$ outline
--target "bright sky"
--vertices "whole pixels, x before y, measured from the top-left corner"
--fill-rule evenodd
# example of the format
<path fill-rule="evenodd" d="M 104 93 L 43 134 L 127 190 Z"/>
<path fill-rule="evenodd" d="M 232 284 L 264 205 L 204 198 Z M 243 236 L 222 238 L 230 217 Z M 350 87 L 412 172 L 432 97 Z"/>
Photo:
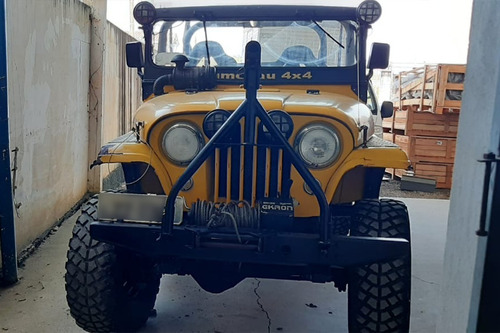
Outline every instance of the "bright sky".
<path fill-rule="evenodd" d="M 383 42 L 391 44 L 391 63 L 396 66 L 401 66 L 417 64 L 451 63 L 466 64 L 472 4 L 472 0 L 378 0 L 382 7 L 382 16 L 374 25 L 369 37 L 369 45 L 373 42 Z M 140 0 L 108 0 L 107 19 L 126 31 L 130 31 L 130 15 L 133 5 Z M 284 1 L 272 0 L 255 1 L 256 4 L 273 3 L 293 4 L 298 2 L 305 3 L 301 0 L 288 0 Z M 335 4 L 333 0 L 308 0 L 306 4 Z M 179 7 L 179 1 L 160 0 L 163 4 L 176 3 Z M 210 0 L 198 0 L 199 5 L 206 5 Z M 225 1 L 230 4 L 236 4 L 235 0 Z M 212 0 L 220 3 L 226 0 Z M 353 1 L 350 3 L 358 3 L 361 1 Z M 188 2 L 196 2 L 192 0 Z"/>

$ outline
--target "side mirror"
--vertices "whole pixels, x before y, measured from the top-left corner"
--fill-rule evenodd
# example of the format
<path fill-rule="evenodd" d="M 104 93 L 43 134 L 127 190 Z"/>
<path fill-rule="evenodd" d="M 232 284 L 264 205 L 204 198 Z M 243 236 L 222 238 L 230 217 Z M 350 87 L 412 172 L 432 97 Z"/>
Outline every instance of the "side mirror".
<path fill-rule="evenodd" d="M 376 69 L 384 69 L 388 67 L 389 63 L 390 45 L 383 43 L 373 43 L 371 53 L 368 64 L 368 68 L 371 70 Z"/>
<path fill-rule="evenodd" d="M 142 46 L 141 42 L 132 42 L 126 44 L 126 56 L 127 66 L 133 68 L 141 69 L 144 65 Z"/>
<path fill-rule="evenodd" d="M 389 101 L 384 101 L 381 106 L 380 111 L 382 119 L 383 118 L 389 118 L 393 116 L 393 103 Z"/>

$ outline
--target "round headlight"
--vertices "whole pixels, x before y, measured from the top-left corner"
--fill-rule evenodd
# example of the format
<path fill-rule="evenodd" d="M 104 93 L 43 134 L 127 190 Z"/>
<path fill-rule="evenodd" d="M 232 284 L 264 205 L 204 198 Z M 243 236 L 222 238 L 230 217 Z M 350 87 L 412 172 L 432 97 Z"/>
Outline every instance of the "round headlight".
<path fill-rule="evenodd" d="M 168 158 L 175 163 L 181 165 L 185 165 L 192 161 L 194 158 L 200 151 L 203 146 L 203 139 L 201 134 L 197 128 L 190 124 L 186 123 L 180 123 L 174 125 L 167 130 L 163 136 L 162 145 L 164 151 Z"/>
<path fill-rule="evenodd" d="M 156 11 L 155 6 L 150 3 L 146 1 L 145 1 L 138 3 L 135 7 L 133 11 L 133 15 L 135 19 L 139 24 L 143 25 L 147 25 L 152 23 L 156 18 Z"/>
<path fill-rule="evenodd" d="M 302 129 L 298 134 L 295 141 L 295 148 L 300 156 L 309 167 L 316 168 L 322 168 L 331 165 L 337 158 L 341 151 L 340 141 L 339 136 L 335 130 L 327 125 L 323 124 L 311 124 Z"/>
<path fill-rule="evenodd" d="M 380 18 L 382 11 L 381 5 L 376 1 L 372 0 L 366 0 L 359 5 L 357 9 L 357 15 L 359 20 L 371 24 L 378 20 Z"/>

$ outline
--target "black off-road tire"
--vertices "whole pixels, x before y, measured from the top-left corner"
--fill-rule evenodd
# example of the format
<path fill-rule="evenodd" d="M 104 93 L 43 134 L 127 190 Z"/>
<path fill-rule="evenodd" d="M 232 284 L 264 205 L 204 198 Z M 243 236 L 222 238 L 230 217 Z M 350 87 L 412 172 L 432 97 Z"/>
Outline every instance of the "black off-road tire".
<path fill-rule="evenodd" d="M 348 320 L 350 332 L 408 332 L 410 319 L 411 264 L 411 255 L 410 250 L 404 257 L 386 262 L 376 263 L 354 268 L 349 271 L 348 284 Z M 410 240 L 410 232 L 408 212 L 404 203 L 390 199 L 362 200 L 355 205 L 356 210 L 352 218 L 350 234 L 356 236 L 402 238 Z"/>
<path fill-rule="evenodd" d="M 83 208 L 74 228 L 67 255 L 65 280 L 66 284 L 67 301 L 72 315 L 80 327 L 89 332 L 126 332 L 135 331 L 145 324 L 153 308 L 159 288 L 161 274 L 156 271 L 154 264 L 145 258 L 117 249 L 112 245 L 97 241 L 91 238 L 89 230 L 90 224 L 96 217 L 98 200 L 94 196 Z"/>

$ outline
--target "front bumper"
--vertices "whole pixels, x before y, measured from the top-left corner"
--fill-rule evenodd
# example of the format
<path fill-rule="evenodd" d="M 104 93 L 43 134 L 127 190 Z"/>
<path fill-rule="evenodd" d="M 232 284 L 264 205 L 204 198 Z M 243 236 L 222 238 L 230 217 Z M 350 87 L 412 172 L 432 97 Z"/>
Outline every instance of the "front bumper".
<path fill-rule="evenodd" d="M 174 227 L 173 232 L 169 235 L 162 234 L 160 225 L 146 225 L 116 222 L 98 222 L 91 223 L 90 230 L 92 238 L 150 256 L 158 258 L 173 257 L 178 259 L 216 261 L 225 262 L 289 266 L 304 265 L 312 265 L 327 266 L 334 268 L 343 268 L 399 258 L 409 254 L 409 242 L 405 239 L 341 236 L 332 236 L 329 244 L 322 243 L 318 234 L 265 231 L 259 232 L 241 232 L 241 244 L 233 233 L 201 227 Z"/>

